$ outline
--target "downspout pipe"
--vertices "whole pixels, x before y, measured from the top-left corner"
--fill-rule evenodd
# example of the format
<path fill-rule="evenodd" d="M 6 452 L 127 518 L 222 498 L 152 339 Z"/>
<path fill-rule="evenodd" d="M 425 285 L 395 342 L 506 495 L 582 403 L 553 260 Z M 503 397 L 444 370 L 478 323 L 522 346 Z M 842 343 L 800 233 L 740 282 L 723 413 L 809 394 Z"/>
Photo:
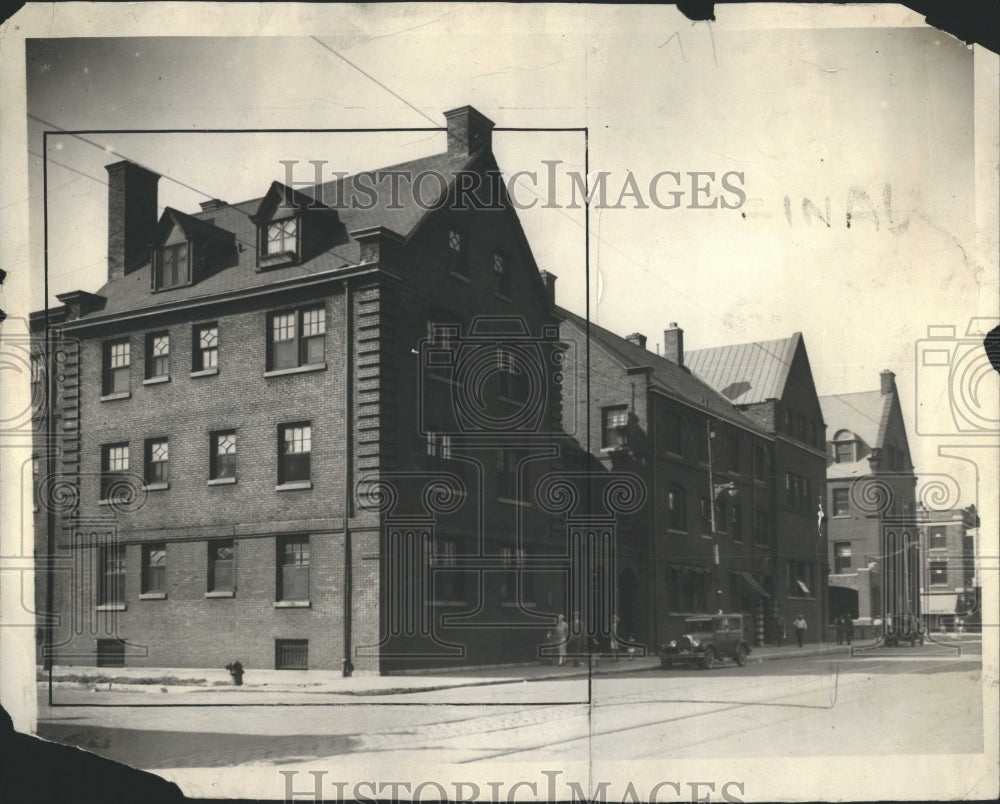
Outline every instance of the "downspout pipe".
<path fill-rule="evenodd" d="M 344 296 L 345 300 L 345 348 L 345 381 L 344 442 L 345 474 L 343 530 L 344 536 L 343 595 L 343 657 L 342 676 L 347 678 L 352 676 L 354 668 L 351 658 L 352 654 L 352 600 L 353 596 L 352 545 L 350 522 L 353 506 L 353 395 L 354 380 L 353 371 L 353 299 L 350 281 L 346 279 Z"/>

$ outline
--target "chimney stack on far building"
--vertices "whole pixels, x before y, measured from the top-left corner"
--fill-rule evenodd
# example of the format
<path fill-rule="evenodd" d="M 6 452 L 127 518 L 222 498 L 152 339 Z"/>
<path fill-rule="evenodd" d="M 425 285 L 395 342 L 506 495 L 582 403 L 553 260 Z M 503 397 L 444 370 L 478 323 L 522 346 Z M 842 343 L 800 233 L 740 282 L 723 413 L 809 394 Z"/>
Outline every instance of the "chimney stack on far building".
<path fill-rule="evenodd" d="M 153 240 L 158 219 L 157 186 L 160 176 L 129 161 L 121 161 L 105 166 L 108 174 L 108 276 L 109 280 L 123 277 L 142 265 L 148 258 L 148 245 Z"/>
<path fill-rule="evenodd" d="M 880 372 L 881 388 L 881 394 L 886 395 L 892 393 L 895 389 L 895 375 L 892 371 L 884 370 Z"/>
<path fill-rule="evenodd" d="M 554 306 L 555 302 L 555 285 L 557 278 L 557 276 L 547 271 L 541 270 L 539 274 L 546 289 L 550 301 Z"/>
<path fill-rule="evenodd" d="M 646 347 L 647 338 L 643 333 L 636 332 L 626 336 L 626 340 L 635 345 L 645 349 Z"/>
<path fill-rule="evenodd" d="M 470 156 L 483 148 L 491 149 L 491 135 L 495 124 L 471 106 L 464 106 L 444 113 L 447 123 L 447 152 L 449 156 Z"/>
<path fill-rule="evenodd" d="M 668 329 L 664 330 L 664 357 L 679 366 L 684 366 L 683 329 L 679 328 L 676 322 L 671 322 Z"/>

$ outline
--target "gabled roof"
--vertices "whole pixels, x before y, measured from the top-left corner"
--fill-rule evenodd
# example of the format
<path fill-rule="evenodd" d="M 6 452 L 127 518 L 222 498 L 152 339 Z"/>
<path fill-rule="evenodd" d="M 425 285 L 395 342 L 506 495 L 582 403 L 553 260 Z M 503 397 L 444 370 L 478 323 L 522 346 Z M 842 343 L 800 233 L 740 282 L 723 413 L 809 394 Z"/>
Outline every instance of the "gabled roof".
<path fill-rule="evenodd" d="M 794 356 L 802 337 L 797 331 L 788 338 L 715 347 L 689 351 L 684 354 L 684 362 L 692 371 L 734 404 L 739 405 L 755 404 L 782 397 Z"/>
<path fill-rule="evenodd" d="M 823 416 L 828 428 L 828 435 L 832 438 L 839 431 L 844 429 L 849 430 L 866 442 L 871 448 L 881 448 L 892 405 L 893 394 L 883 394 L 878 390 L 870 391 L 819 397 Z"/>
<path fill-rule="evenodd" d="M 179 211 L 170 207 L 166 207 L 160 219 L 158 227 L 161 238 L 166 235 L 171 223 L 177 224 L 188 237 L 200 237 L 219 240 L 225 242 L 233 242 L 234 234 L 230 231 L 220 228 L 207 220 L 203 220 Z"/>
<path fill-rule="evenodd" d="M 460 171 L 472 169 L 485 152 L 481 151 L 471 156 L 442 153 L 359 174 L 357 184 L 349 177 L 297 190 L 296 195 L 317 201 L 335 210 L 343 227 L 340 237 L 330 247 L 299 264 L 262 271 L 257 270 L 257 229 L 253 217 L 260 209 L 263 197 L 221 206 L 193 215 L 175 212 L 191 225 L 203 224 L 211 218 L 213 227 L 232 233 L 238 248 L 238 264 L 216 272 L 194 284 L 151 295 L 149 291 L 151 265 L 147 264 L 124 276 L 105 283 L 96 293 L 107 298 L 107 304 L 97 315 L 104 317 L 137 310 L 154 310 L 158 307 L 238 291 L 247 290 L 336 270 L 360 263 L 360 244 L 347 233 L 381 226 L 409 239 L 435 205 L 434 195 L 442 190 L 440 181 L 423 180 L 419 187 L 423 204 L 416 202 L 412 179 L 423 173 L 436 173 L 444 178 L 447 185 L 442 192 L 448 192 Z M 391 192 L 392 177 L 384 171 L 394 171 L 399 190 Z"/>
<path fill-rule="evenodd" d="M 670 396 L 731 423 L 761 435 L 767 435 L 761 428 L 738 410 L 712 387 L 684 368 L 591 322 L 589 326 L 590 340 L 604 349 L 626 369 L 650 368 L 649 382 L 655 388 Z M 587 324 L 586 319 L 557 306 L 554 311 L 557 317 L 570 323 L 583 334 L 586 330 Z"/>
<path fill-rule="evenodd" d="M 896 393 L 882 394 L 880 390 L 869 391 L 819 397 L 821 409 L 828 428 L 828 434 L 831 439 L 841 430 L 848 430 L 861 439 L 871 449 L 882 449 Z M 868 452 L 857 462 L 839 462 L 831 464 L 827 471 L 828 477 L 851 477 L 869 474 L 871 470 Z"/>

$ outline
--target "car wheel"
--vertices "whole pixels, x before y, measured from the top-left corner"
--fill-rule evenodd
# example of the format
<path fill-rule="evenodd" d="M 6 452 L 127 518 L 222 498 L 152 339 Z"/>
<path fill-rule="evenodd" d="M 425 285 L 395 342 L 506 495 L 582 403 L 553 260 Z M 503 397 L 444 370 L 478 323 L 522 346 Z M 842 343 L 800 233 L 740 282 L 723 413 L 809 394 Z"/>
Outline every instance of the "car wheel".
<path fill-rule="evenodd" d="M 735 657 L 735 660 L 738 666 L 742 667 L 746 665 L 747 663 L 748 652 L 746 646 L 740 645 L 737 649 Z"/>
<path fill-rule="evenodd" d="M 716 655 L 714 648 L 709 647 L 699 662 L 699 667 L 704 670 L 710 670 L 715 663 Z"/>

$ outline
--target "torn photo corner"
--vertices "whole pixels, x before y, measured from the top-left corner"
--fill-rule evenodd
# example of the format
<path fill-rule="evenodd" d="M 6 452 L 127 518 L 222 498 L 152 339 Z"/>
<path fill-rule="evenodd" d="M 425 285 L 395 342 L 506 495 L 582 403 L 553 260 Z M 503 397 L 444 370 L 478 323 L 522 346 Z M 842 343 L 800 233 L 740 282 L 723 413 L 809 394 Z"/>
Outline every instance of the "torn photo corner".
<path fill-rule="evenodd" d="M 942 800 L 997 797 L 1000 390 L 991 351 L 1000 320 L 997 55 L 976 31 L 898 6 L 684 4 L 667 7 L 455 4 L 206 6 L 163 4 L 26 7 L 5 23 L 1 169 L 0 436 L 2 702 L 17 732 L 15 780 L 56 797 L 96 774 L 159 799 L 582 801 Z"/>

